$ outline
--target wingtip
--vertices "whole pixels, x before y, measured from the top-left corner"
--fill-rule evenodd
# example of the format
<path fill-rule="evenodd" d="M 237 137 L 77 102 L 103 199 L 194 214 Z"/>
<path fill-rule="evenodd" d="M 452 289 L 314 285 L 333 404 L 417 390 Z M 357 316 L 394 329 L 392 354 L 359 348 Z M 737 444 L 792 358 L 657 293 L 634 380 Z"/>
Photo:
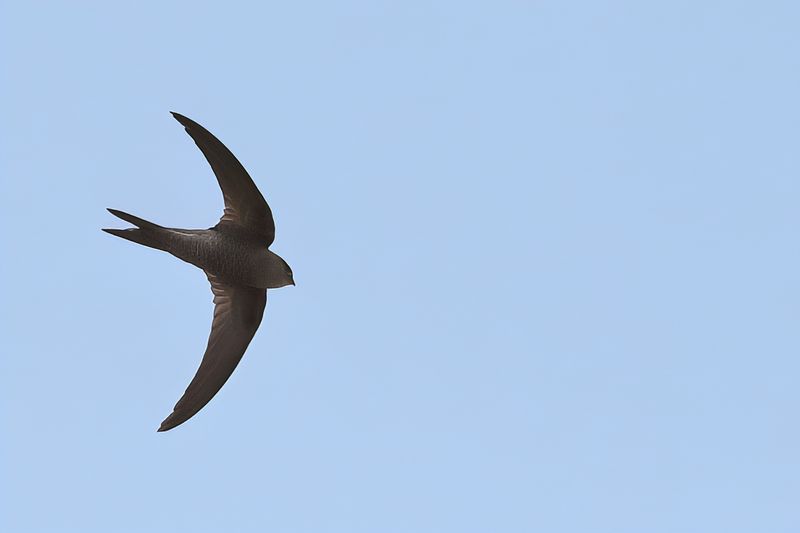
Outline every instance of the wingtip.
<path fill-rule="evenodd" d="M 171 115 L 180 123 L 186 127 L 191 123 L 191 119 L 179 113 L 172 111 L 170 111 Z"/>
<path fill-rule="evenodd" d="M 168 431 L 182 424 L 187 420 L 182 420 L 176 417 L 174 410 L 171 414 L 162 421 L 159 428 L 156 432 L 163 432 Z"/>

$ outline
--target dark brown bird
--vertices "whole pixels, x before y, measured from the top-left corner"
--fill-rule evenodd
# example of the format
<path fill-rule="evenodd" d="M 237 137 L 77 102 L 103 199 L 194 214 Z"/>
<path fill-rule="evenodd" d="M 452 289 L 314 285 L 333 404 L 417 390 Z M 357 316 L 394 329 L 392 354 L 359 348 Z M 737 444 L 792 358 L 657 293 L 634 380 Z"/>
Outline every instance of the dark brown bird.
<path fill-rule="evenodd" d="M 108 209 L 113 214 L 137 227 L 128 229 L 102 229 L 111 234 L 150 247 L 165 251 L 202 269 L 208 277 L 214 297 L 215 310 L 208 344 L 199 369 L 172 412 L 162 423 L 158 431 L 166 431 L 180 425 L 201 410 L 221 388 L 235 369 L 260 324 L 266 304 L 267 290 L 294 284 L 292 270 L 286 262 L 268 249 L 274 240 L 275 228 L 271 210 L 244 167 L 221 142 L 203 127 L 185 116 L 172 112 L 173 116 L 181 123 L 203 153 L 217 178 L 224 197 L 224 213 L 218 224 L 207 230 L 193 230 L 166 228 L 114 209 Z"/>

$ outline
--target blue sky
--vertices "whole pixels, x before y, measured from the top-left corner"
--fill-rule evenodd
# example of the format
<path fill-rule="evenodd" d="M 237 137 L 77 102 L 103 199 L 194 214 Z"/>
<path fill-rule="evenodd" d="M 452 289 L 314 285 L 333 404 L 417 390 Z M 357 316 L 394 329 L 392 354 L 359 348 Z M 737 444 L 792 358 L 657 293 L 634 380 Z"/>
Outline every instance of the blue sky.
<path fill-rule="evenodd" d="M 3 79 L 0 175 L 3 300 L 0 369 L 0 528 L 17 532 L 532 532 L 792 532 L 800 530 L 800 388 L 800 208 L 800 106 L 800 8 L 796 2 L 544 1 L 533 2 L 273 2 L 5 3 L 0 20 Z M 213 306 L 204 274 L 168 255 L 113 238 L 99 228 L 121 226 L 104 208 L 115 207 L 171 227 L 209 227 L 221 215 L 222 198 L 204 158 L 168 112 L 181 112 L 209 128 L 238 155 L 272 206 L 278 228 L 274 249 L 292 265 L 298 285 L 270 292 L 265 319 L 242 363 L 218 396 L 195 419 L 164 435 L 155 431 L 193 375 L 205 346 Z"/>

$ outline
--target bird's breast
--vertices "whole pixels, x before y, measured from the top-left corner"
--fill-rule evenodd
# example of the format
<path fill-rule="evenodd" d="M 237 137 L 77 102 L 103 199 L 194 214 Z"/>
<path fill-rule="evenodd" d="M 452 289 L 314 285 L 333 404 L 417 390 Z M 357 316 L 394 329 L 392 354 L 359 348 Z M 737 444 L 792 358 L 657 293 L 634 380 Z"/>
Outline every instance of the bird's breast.
<path fill-rule="evenodd" d="M 275 267 L 272 255 L 264 245 L 245 236 L 218 231 L 213 230 L 172 230 L 170 248 L 171 253 L 213 275 L 221 281 L 233 285 L 242 285 L 260 288 L 269 288 L 270 272 Z"/>
<path fill-rule="evenodd" d="M 208 251 L 208 265 L 206 269 L 224 282 L 237 285 L 244 285 L 259 288 L 268 288 L 267 274 L 270 264 L 270 259 L 267 247 L 250 241 L 223 236 L 223 238 L 216 239 Z"/>

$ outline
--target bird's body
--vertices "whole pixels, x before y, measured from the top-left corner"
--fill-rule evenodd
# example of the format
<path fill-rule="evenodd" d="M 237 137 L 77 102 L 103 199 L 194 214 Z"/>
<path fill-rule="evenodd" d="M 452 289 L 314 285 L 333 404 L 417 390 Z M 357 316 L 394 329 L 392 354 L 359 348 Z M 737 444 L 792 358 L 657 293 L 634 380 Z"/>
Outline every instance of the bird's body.
<path fill-rule="evenodd" d="M 240 163 L 224 145 L 200 125 L 181 115 L 173 113 L 176 119 L 183 124 L 211 165 L 222 189 L 225 202 L 225 211 L 219 223 L 212 228 L 199 230 L 166 228 L 121 211 L 108 209 L 113 214 L 137 227 L 129 229 L 104 229 L 104 231 L 139 244 L 165 251 L 203 270 L 211 283 L 215 306 L 214 318 L 207 348 L 199 369 L 172 413 L 162 424 L 159 431 L 168 430 L 184 422 L 199 411 L 219 390 L 236 367 L 261 321 L 266 303 L 266 290 L 294 284 L 292 271 L 284 260 L 267 248 L 275 237 L 271 210 Z"/>
<path fill-rule="evenodd" d="M 161 227 L 117 210 L 109 210 L 116 216 L 134 224 L 142 224 L 138 230 L 106 230 L 111 233 L 131 241 L 168 252 L 174 256 L 199 268 L 223 282 L 238 285 L 242 285 L 260 289 L 279 288 L 292 283 L 285 275 L 285 261 L 267 248 L 256 238 L 245 230 L 233 227 L 215 227 L 204 230 L 181 229 Z"/>

